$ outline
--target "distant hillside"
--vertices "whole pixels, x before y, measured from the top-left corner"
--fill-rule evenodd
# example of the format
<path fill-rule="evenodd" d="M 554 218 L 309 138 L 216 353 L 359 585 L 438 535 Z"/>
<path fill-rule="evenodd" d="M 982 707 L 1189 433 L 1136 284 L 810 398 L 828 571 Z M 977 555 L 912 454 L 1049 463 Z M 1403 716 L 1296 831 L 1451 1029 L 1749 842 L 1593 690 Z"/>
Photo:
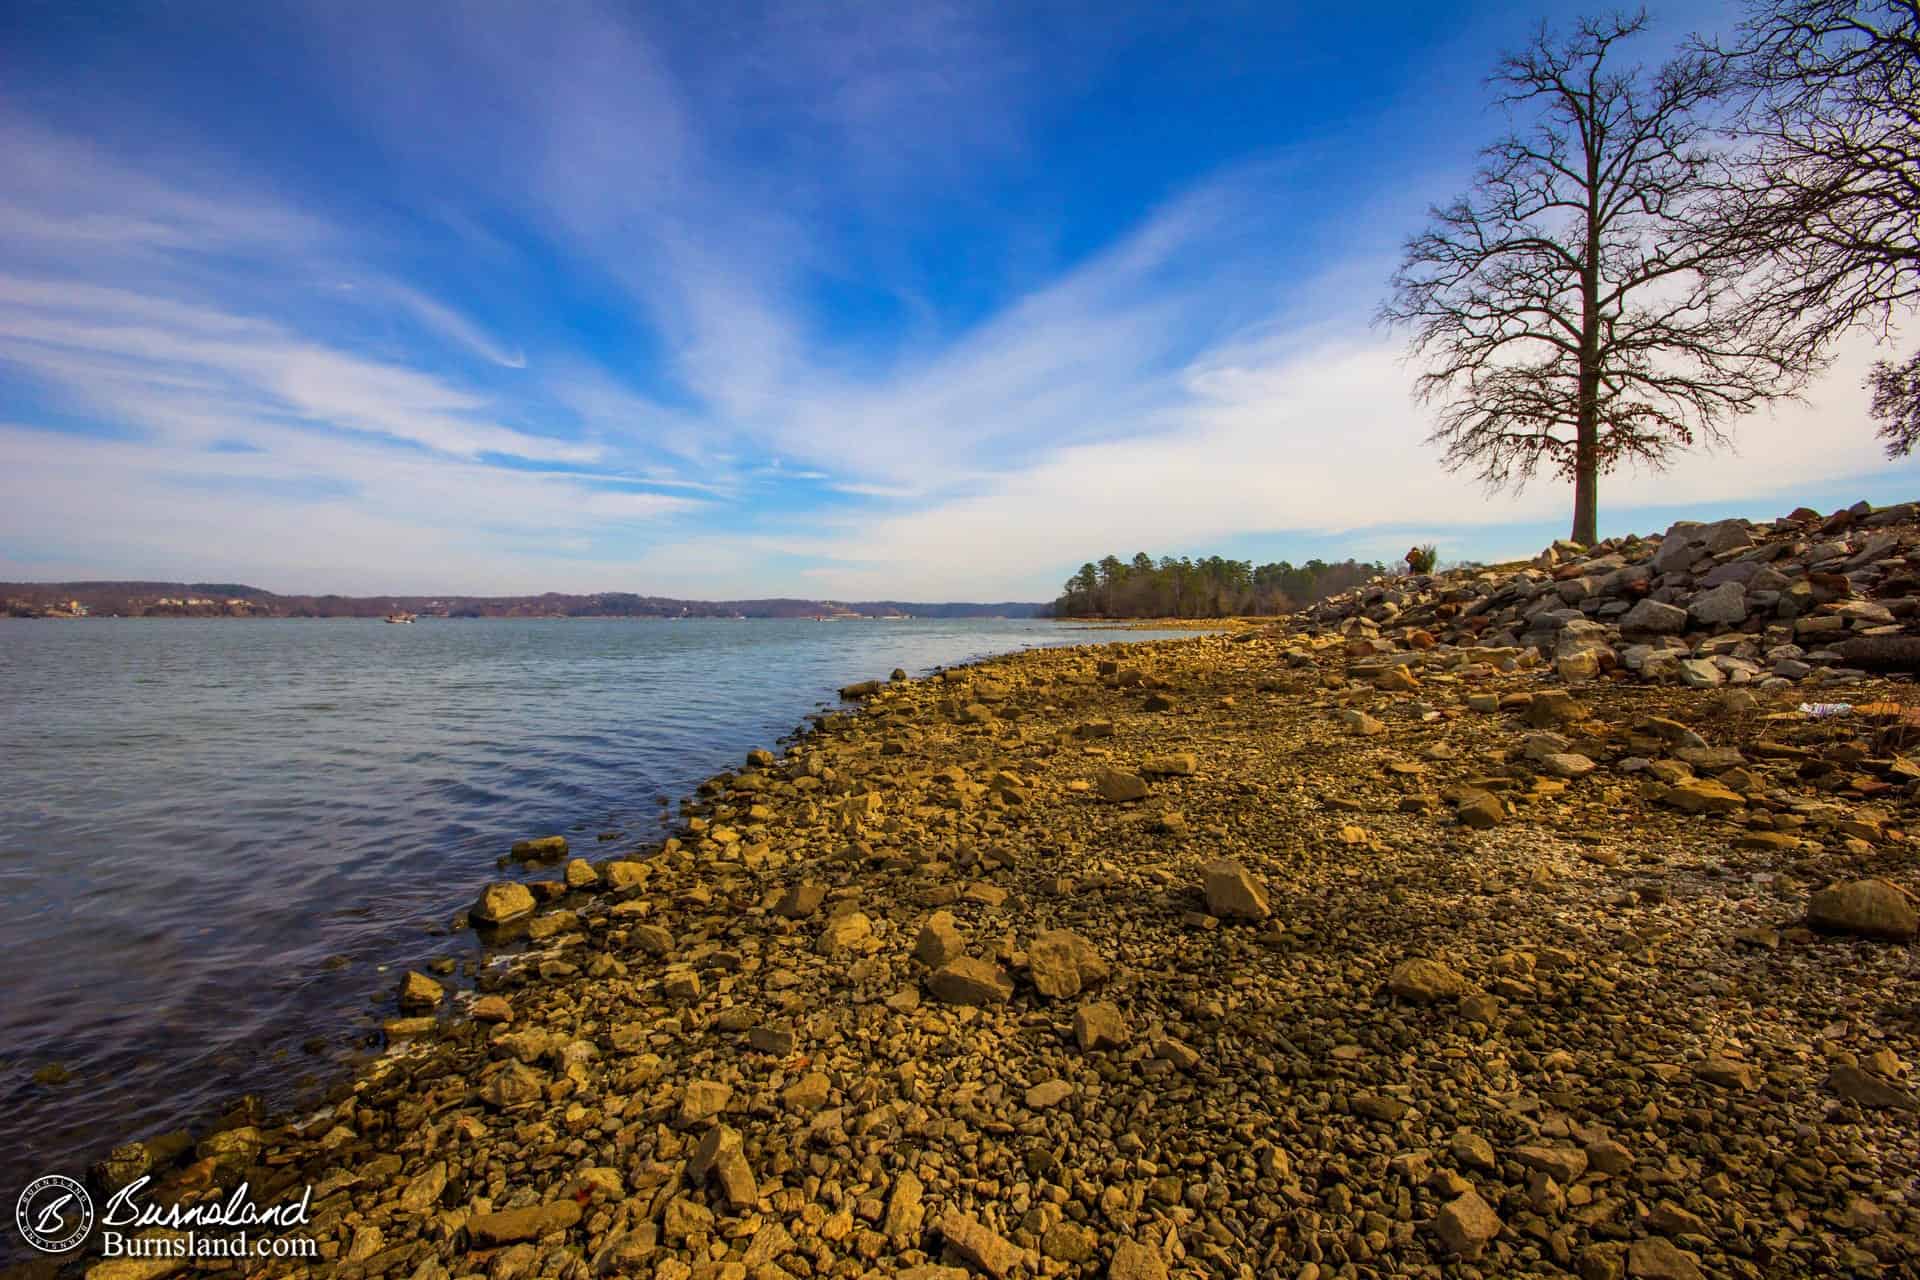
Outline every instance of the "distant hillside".
<path fill-rule="evenodd" d="M 0 613 L 21 616 L 224 617 L 381 617 L 398 611 L 429 617 L 598 617 L 671 618 L 675 617 L 772 618 L 909 616 L 931 618 L 1009 617 L 1026 618 L 1045 615 L 1047 605 L 1027 602 L 976 603 L 846 602 L 784 598 L 726 601 L 700 601 L 618 592 L 506 596 L 392 595 L 354 597 L 335 595 L 281 595 L 246 584 L 127 581 L 88 581 L 53 583 L 0 583 Z"/>

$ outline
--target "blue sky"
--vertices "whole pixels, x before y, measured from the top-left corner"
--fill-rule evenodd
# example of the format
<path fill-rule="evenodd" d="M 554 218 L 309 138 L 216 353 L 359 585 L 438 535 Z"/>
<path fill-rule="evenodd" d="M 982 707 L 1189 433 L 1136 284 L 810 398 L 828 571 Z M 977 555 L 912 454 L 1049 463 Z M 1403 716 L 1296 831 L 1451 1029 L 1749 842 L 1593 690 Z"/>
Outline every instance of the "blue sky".
<path fill-rule="evenodd" d="M 709 596 L 798 594 L 845 598 L 1046 598 L 1080 562 L 1110 552 L 1395 556 L 1415 538 L 1476 559 L 1527 553 L 1562 531 L 1569 495 L 1552 482 L 1497 497 L 1437 470 L 1394 338 L 1369 327 L 1402 238 L 1471 176 L 1475 150 L 1503 125 L 1483 104 L 1486 70 L 1540 18 L 1537 4 L 1403 5 L 1354 10 L 1318 5 L 82 4 L 0 9 L 0 162 L 0 578 L 235 578 L 287 591 L 620 589 Z M 1801 404 L 1741 425 L 1737 450 L 1602 484 L 1603 532 L 1652 528 L 1684 510 L 1751 514 L 1911 496 L 1912 466 L 1881 463 L 1865 418 L 1863 342 Z M 1653 62 L 1688 31 L 1726 25 L 1729 7 L 1662 6 L 1639 54 Z"/>

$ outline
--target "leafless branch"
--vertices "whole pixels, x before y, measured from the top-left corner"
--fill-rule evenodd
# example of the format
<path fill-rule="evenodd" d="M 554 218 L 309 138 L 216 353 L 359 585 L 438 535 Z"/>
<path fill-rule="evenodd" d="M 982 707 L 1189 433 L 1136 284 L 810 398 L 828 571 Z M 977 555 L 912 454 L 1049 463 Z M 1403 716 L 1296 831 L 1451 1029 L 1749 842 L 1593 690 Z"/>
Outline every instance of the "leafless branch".
<path fill-rule="evenodd" d="M 1842 335 L 1863 328 L 1887 337 L 1897 317 L 1920 309 L 1920 0 L 1754 0 L 1732 46 L 1699 46 L 1722 60 L 1743 96 L 1733 132 L 1741 148 L 1723 176 L 1706 228 L 1746 256 L 1753 269 L 1747 285 L 1754 320 L 1792 338 L 1808 361 L 1822 358 Z M 1880 364 L 1872 378 L 1873 409 L 1891 456 L 1904 456 L 1920 441 L 1920 385 L 1907 365 Z"/>
<path fill-rule="evenodd" d="M 1514 130 L 1486 147 L 1472 191 L 1429 214 L 1429 225 L 1408 241 L 1380 320 L 1408 332 L 1410 353 L 1421 367 L 1415 390 L 1437 415 L 1433 436 L 1450 468 L 1472 471 L 1491 486 L 1523 485 L 1544 467 L 1575 480 L 1575 538 L 1592 540 L 1595 478 L 1630 458 L 1657 466 L 1697 442 L 1722 440 L 1729 421 L 1795 389 L 1806 366 L 1732 291 L 1742 271 L 1736 238 L 1699 232 L 1699 208 L 1716 195 L 1722 160 L 1711 148 L 1711 117 L 1732 85 L 1726 58 L 1696 49 L 1653 71 L 1616 65 L 1619 45 L 1645 31 L 1645 14 L 1583 20 L 1562 40 L 1543 26 L 1525 48 L 1502 57 L 1491 80 L 1496 101 L 1508 110 Z"/>

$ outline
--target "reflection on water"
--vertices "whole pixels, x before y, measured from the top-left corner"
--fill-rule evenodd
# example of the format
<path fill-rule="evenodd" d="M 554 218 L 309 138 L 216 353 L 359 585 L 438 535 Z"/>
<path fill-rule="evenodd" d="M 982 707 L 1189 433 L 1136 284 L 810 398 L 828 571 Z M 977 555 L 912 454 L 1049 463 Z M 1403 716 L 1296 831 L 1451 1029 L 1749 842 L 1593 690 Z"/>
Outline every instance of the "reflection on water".
<path fill-rule="evenodd" d="M 44 1171 L 72 1172 L 109 1142 L 186 1124 L 243 1090 L 279 1099 L 374 1027 L 394 977 L 378 970 L 470 951 L 471 939 L 445 933 L 514 839 L 557 830 L 576 834 L 589 856 L 662 835 L 666 811 L 658 803 L 791 731 L 841 684 L 1037 644 L 1154 638 L 1148 633 L 1089 633 L 1042 622 L 424 621 L 410 628 L 355 621 L 0 621 L 0 902 L 7 916 L 0 937 L 0 1192 Z M 70 1076 L 63 1084 L 36 1083 L 34 1072 L 57 1062 Z M 605 829 L 625 832 L 624 842 L 599 847 L 592 837 Z"/>

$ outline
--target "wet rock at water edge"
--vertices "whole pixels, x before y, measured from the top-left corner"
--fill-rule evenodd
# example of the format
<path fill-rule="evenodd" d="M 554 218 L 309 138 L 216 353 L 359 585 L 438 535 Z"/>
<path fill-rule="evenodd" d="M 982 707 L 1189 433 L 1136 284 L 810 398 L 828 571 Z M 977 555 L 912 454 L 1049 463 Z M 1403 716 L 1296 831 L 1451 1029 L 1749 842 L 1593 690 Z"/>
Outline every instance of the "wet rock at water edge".
<path fill-rule="evenodd" d="M 488 925 L 498 925 L 517 920 L 532 913 L 536 905 L 531 891 L 523 884 L 516 882 L 497 882 L 486 886 L 470 913 L 475 922 Z"/>
<path fill-rule="evenodd" d="M 565 857 L 569 850 L 567 838 L 563 835 L 550 835 L 519 841 L 512 845 L 510 855 L 515 861 L 552 861 Z"/>
<path fill-rule="evenodd" d="M 416 971 L 409 971 L 403 976 L 398 995 L 398 1004 L 403 1011 L 416 1012 L 431 1010 L 437 1007 L 445 997 L 445 992 L 440 983 Z"/>

